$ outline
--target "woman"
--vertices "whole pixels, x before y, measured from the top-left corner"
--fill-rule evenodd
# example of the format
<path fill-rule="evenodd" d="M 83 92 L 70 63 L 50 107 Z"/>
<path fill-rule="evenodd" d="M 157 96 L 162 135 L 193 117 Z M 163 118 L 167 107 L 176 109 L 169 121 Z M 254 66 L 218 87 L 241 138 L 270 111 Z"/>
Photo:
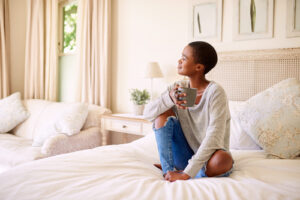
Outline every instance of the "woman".
<path fill-rule="evenodd" d="M 178 74 L 187 76 L 190 80 L 176 82 L 172 85 L 156 100 L 147 105 L 144 112 L 144 116 L 148 119 L 154 121 L 154 128 L 161 164 L 154 165 L 162 169 L 165 180 L 172 182 L 178 180 L 186 180 L 191 178 L 206 177 L 214 177 L 219 176 L 224 177 L 229 176 L 232 171 L 233 164 L 233 160 L 229 151 L 230 117 L 227 98 L 225 92 L 222 87 L 213 81 L 209 81 L 204 77 L 217 64 L 217 54 L 214 48 L 210 44 L 200 41 L 189 43 L 184 49 L 181 58 L 178 62 Z M 179 87 L 188 87 L 197 89 L 197 95 L 194 107 L 187 108 L 183 105 L 187 101 L 179 99 L 187 95 L 184 92 L 178 95 L 177 91 Z"/>

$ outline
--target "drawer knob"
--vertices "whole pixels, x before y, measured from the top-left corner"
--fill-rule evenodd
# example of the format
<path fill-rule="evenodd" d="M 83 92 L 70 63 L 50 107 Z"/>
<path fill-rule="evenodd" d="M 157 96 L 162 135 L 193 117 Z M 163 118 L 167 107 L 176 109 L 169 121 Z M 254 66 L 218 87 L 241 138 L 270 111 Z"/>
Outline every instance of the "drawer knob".
<path fill-rule="evenodd" d="M 127 126 L 125 125 L 123 125 L 122 128 L 127 128 Z"/>

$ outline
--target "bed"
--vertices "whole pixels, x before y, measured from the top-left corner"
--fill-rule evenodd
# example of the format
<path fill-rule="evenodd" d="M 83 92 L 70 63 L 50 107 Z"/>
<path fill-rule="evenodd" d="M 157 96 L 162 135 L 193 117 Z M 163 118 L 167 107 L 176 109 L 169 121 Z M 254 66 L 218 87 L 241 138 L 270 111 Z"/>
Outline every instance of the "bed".
<path fill-rule="evenodd" d="M 155 145 L 155 136 L 152 134 L 128 144 L 101 147 L 89 150 L 80 151 L 45 159 L 22 165 L 0 175 L 0 199 L 6 200 L 25 199 L 81 199 L 170 199 L 289 199 L 299 199 L 300 183 L 300 159 L 290 160 L 268 159 L 262 150 L 240 150 L 232 151 L 233 157 L 235 161 L 234 171 L 230 178 L 206 178 L 183 181 L 177 181 L 173 183 L 167 182 L 162 178 L 161 171 L 152 165 L 158 162 L 158 155 Z"/>
<path fill-rule="evenodd" d="M 210 178 L 192 179 L 185 181 L 168 182 L 163 179 L 161 171 L 152 165 L 159 162 L 154 134 L 150 134 L 142 138 L 127 144 L 105 146 L 52 157 L 21 165 L 0 174 L 0 199 L 8 200 L 23 199 L 70 199 L 74 200 L 79 199 L 183 199 L 291 199 L 300 199 L 300 157 L 296 156 L 291 159 L 283 159 L 271 158 L 265 150 L 253 145 L 244 149 L 240 148 L 230 149 L 235 160 L 233 173 L 227 178 Z M 245 56 L 239 52 L 233 53 L 225 53 L 220 55 L 220 61 L 214 73 L 210 74 L 210 77 L 223 85 L 231 100 L 242 101 L 257 93 L 286 78 L 293 77 L 300 80 L 299 58 L 300 59 L 299 49 L 278 50 L 259 52 L 244 52 L 244 54 L 252 56 Z M 258 62 L 263 70 L 273 69 L 263 77 L 254 70 Z M 237 87 L 235 78 L 241 80 L 244 73 L 249 75 L 247 83 L 241 82 L 240 87 Z M 231 80 L 219 74 L 220 69 L 226 69 L 231 76 Z M 299 140 L 299 133 L 296 133 L 296 145 Z M 280 74 L 275 68 L 281 69 Z M 240 130 L 235 127 L 234 131 Z"/>

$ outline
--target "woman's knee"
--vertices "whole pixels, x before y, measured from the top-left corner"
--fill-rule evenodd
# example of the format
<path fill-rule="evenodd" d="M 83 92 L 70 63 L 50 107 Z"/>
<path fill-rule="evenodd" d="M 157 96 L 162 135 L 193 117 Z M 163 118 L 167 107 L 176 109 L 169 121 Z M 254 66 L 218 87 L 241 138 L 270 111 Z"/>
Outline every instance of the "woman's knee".
<path fill-rule="evenodd" d="M 171 108 L 170 110 L 168 110 L 160 115 L 155 119 L 155 128 L 158 129 L 164 126 L 167 121 L 168 117 L 173 116 L 175 116 L 175 114 Z"/>
<path fill-rule="evenodd" d="M 217 150 L 208 161 L 207 166 L 206 175 L 210 177 L 215 176 L 217 176 L 227 172 L 231 169 L 233 164 L 233 160 L 230 154 L 227 152 L 223 150 Z"/>

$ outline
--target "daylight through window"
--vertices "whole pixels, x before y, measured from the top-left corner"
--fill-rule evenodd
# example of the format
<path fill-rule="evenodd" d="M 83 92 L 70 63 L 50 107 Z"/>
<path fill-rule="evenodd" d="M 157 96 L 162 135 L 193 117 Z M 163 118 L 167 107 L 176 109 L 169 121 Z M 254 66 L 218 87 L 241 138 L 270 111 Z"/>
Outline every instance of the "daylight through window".
<path fill-rule="evenodd" d="M 78 6 L 76 2 L 73 2 L 63 7 L 63 53 L 70 53 L 75 52 L 76 48 L 76 38 L 77 18 L 77 8 Z"/>

